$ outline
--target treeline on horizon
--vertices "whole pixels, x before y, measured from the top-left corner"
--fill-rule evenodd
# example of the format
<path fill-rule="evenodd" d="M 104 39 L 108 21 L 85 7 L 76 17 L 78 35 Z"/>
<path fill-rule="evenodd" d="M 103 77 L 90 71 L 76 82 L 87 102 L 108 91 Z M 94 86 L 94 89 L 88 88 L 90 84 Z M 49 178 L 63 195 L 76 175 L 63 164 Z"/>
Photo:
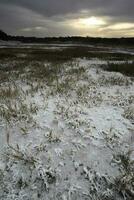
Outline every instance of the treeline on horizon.
<path fill-rule="evenodd" d="M 95 44 L 100 45 L 100 44 L 107 45 L 119 45 L 134 46 L 134 37 L 128 37 L 124 38 L 126 37 L 118 38 L 110 38 L 92 37 L 86 37 L 76 36 L 58 37 L 46 37 L 42 38 L 34 37 L 16 36 L 12 36 L 5 33 L 4 31 L 0 30 L 0 40 L 9 41 L 18 41 L 24 43 L 45 43 L 49 44 L 54 43 L 65 43 L 82 44 L 91 44 L 91 45 Z"/>

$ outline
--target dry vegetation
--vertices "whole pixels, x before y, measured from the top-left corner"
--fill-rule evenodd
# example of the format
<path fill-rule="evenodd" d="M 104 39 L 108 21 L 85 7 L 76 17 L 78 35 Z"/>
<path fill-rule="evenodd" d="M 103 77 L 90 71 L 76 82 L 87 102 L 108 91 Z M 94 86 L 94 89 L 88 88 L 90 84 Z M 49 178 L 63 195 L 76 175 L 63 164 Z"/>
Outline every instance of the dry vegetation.
<path fill-rule="evenodd" d="M 0 50 L 0 129 L 6 139 L 1 158 L 2 165 L 0 165 L 0 200 L 39 200 L 49 199 L 62 200 L 73 200 L 77 199 L 90 200 L 132 200 L 134 197 L 134 173 L 133 151 L 125 144 L 122 138 L 120 129 L 133 131 L 131 127 L 133 125 L 134 115 L 133 105 L 134 99 L 132 92 L 134 69 L 134 55 L 129 54 L 115 53 L 108 51 L 104 53 L 103 48 L 79 47 L 71 47 L 59 49 L 45 49 L 34 47 L 30 48 L 4 48 Z M 113 174 L 101 173 L 105 164 L 111 167 L 112 163 L 117 173 L 115 176 Z M 89 61 L 97 60 L 108 62 L 104 65 L 100 64 L 82 64 L 77 58 L 86 59 Z M 94 163 L 95 153 L 100 141 L 97 153 L 98 161 Z M 104 164 L 99 165 L 99 170 L 96 166 L 101 161 L 99 158 L 103 160 Z M 110 63 L 113 61 L 125 61 L 120 64 Z M 114 125 L 115 112 L 117 115 L 117 121 Z M 116 86 L 117 88 L 116 92 L 110 93 Z M 105 115 L 112 118 L 112 123 L 110 118 L 105 119 Z M 120 98 L 124 103 L 119 104 Z M 103 128 L 99 129 L 101 124 Z M 115 128 L 116 124 L 119 129 Z M 110 125 L 110 129 L 106 124 Z M 19 138 L 22 143 L 19 143 Z M 112 173 L 113 168 L 110 168 Z M 107 156 L 106 159 L 103 154 Z M 91 160 L 89 159 L 91 154 Z M 85 156 L 87 160 L 84 160 Z"/>
<path fill-rule="evenodd" d="M 133 78 L 134 74 L 134 61 L 130 62 L 125 62 L 121 64 L 109 63 L 108 64 L 108 65 L 102 67 L 105 69 L 105 70 L 119 72 L 128 76 L 132 76 Z"/>

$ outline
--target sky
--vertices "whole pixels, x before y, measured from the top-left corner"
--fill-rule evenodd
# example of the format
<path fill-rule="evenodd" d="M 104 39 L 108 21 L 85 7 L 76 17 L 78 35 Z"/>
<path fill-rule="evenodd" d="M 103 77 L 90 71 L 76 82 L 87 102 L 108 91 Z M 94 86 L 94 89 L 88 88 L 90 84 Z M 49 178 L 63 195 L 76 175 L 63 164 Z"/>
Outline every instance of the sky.
<path fill-rule="evenodd" d="M 103 37 L 134 37 L 134 0 L 0 0 L 0 29 L 10 34 L 14 35 L 35 36 L 39 37 L 58 36 L 80 36 Z"/>

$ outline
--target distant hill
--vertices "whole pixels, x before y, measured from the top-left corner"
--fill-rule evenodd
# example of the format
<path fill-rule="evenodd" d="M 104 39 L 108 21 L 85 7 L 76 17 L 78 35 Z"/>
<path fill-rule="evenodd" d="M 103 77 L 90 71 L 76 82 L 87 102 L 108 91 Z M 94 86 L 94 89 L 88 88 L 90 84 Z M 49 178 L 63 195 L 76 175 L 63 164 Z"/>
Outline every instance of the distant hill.
<path fill-rule="evenodd" d="M 49 44 L 54 43 L 60 44 L 59 43 L 75 44 L 79 44 L 102 45 L 112 45 L 112 46 L 117 45 L 121 45 L 133 46 L 134 48 L 134 37 L 128 38 L 110 38 L 92 37 L 81 37 L 77 36 L 69 37 L 46 37 L 42 38 L 32 37 L 16 36 L 12 36 L 5 33 L 4 31 L 0 30 L 0 40 L 9 41 L 18 41 L 24 43 L 45 43 Z"/>

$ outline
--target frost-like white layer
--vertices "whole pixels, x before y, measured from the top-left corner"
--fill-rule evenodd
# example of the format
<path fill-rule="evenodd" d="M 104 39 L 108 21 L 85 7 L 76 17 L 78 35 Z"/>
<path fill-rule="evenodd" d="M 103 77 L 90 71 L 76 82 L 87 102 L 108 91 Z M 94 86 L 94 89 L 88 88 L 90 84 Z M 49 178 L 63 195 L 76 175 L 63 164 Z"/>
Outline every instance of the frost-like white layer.
<path fill-rule="evenodd" d="M 111 163 L 113 155 L 121 151 L 127 151 L 134 145 L 133 128 L 133 121 L 125 117 L 123 110 L 133 104 L 134 96 L 133 90 L 134 84 L 130 79 L 118 73 L 110 72 L 105 72 L 98 66 L 107 63 L 107 61 L 78 59 L 77 62 L 80 64 L 76 67 L 84 67 L 86 71 L 79 80 L 74 83 L 74 88 L 67 94 L 62 94 L 48 95 L 50 88 L 44 88 L 40 91 L 31 95 L 28 94 L 25 98 L 26 105 L 34 104 L 38 106 L 37 114 L 33 114 L 33 119 L 36 125 L 28 127 L 26 123 L 13 122 L 11 126 L 6 126 L 5 120 L 0 122 L 0 148 L 1 152 L 0 169 L 0 199 L 4 200 L 8 199 L 17 200 L 57 199 L 61 200 L 85 199 L 100 198 L 96 195 L 109 196 L 113 196 L 112 191 L 106 187 L 120 172 L 119 167 Z M 9 134 L 9 147 L 7 147 L 7 134 Z M 66 71 L 72 69 L 68 65 Z M 25 85 L 22 90 L 28 90 Z M 61 82 L 67 77 L 63 76 Z"/>

